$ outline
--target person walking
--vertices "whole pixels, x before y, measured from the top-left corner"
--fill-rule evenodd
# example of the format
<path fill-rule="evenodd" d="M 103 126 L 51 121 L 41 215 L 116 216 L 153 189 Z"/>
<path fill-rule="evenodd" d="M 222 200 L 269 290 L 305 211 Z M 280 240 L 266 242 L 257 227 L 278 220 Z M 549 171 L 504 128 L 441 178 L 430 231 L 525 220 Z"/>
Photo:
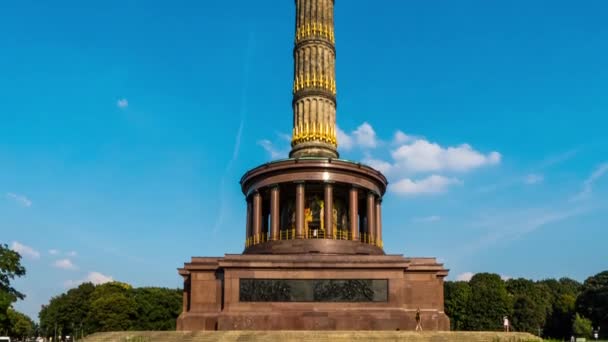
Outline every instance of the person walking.
<path fill-rule="evenodd" d="M 416 319 L 416 327 L 415 331 L 422 331 L 421 318 L 420 310 L 421 309 L 417 308 L 415 319 Z"/>
<path fill-rule="evenodd" d="M 504 332 L 509 332 L 509 327 L 510 329 L 508 317 L 506 316 L 504 316 L 503 319 L 503 324 Z"/>

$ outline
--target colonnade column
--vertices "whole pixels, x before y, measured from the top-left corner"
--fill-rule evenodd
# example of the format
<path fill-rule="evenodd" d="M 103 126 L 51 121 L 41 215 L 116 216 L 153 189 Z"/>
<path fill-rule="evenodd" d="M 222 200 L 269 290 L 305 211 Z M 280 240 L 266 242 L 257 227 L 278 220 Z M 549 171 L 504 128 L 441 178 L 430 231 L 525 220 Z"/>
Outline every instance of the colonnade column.
<path fill-rule="evenodd" d="M 325 238 L 334 238 L 334 233 L 333 210 L 333 185 L 330 183 L 325 183 L 324 192 L 324 221 L 325 231 L 326 235 Z"/>
<path fill-rule="evenodd" d="M 382 220 L 381 209 L 382 199 L 383 198 L 379 197 L 376 200 L 375 208 L 376 230 L 376 245 L 380 247 L 381 247 L 382 241 Z"/>
<path fill-rule="evenodd" d="M 376 210 L 375 205 L 375 194 L 372 192 L 368 192 L 367 197 L 367 203 L 366 207 L 367 211 L 367 233 L 369 237 L 369 243 L 375 243 L 376 236 L 375 235 L 375 214 L 374 216 Z"/>
<path fill-rule="evenodd" d="M 252 235 L 252 204 L 250 199 L 246 197 L 247 209 L 246 230 L 246 246 L 250 245 L 249 244 L 249 241 Z"/>
<path fill-rule="evenodd" d="M 278 185 L 274 185 L 271 189 L 270 200 L 270 240 L 279 240 L 279 228 L 280 230 L 279 221 L 279 204 L 280 194 Z"/>
<path fill-rule="evenodd" d="M 262 224 L 262 201 L 261 194 L 256 191 L 253 196 L 253 243 L 255 244 L 260 243 Z"/>
<path fill-rule="evenodd" d="M 305 186 L 303 182 L 296 183 L 296 239 L 300 239 L 304 238 L 304 234 L 305 218 L 304 214 L 305 208 Z"/>
<path fill-rule="evenodd" d="M 349 191 L 349 219 L 351 239 L 354 240 L 359 240 L 358 213 L 358 190 L 356 187 L 352 187 Z"/>

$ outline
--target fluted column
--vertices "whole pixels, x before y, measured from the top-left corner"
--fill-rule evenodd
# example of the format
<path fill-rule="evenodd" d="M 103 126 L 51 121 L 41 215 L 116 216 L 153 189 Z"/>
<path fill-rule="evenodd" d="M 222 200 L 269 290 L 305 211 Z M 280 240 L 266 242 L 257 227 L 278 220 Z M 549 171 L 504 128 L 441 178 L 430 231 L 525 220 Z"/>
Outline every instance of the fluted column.
<path fill-rule="evenodd" d="M 311 156 L 337 158 L 336 115 L 336 90 L 335 61 L 336 57 L 333 16 L 334 6 L 334 0 L 296 0 L 296 22 L 294 55 L 293 111 L 293 128 L 291 157 Z"/>
<path fill-rule="evenodd" d="M 253 243 L 256 244 L 260 242 L 261 233 L 262 225 L 262 201 L 260 192 L 255 192 L 253 196 Z"/>
<path fill-rule="evenodd" d="M 349 219 L 351 239 L 353 240 L 357 240 L 359 239 L 358 204 L 358 188 L 352 187 L 349 192 Z"/>
<path fill-rule="evenodd" d="M 333 238 L 334 234 L 334 228 L 335 230 L 333 219 L 333 185 L 330 183 L 326 183 L 324 189 L 324 221 L 325 228 L 326 238 Z"/>
<path fill-rule="evenodd" d="M 376 230 L 376 244 L 381 247 L 382 241 L 382 223 L 381 208 L 382 198 L 378 197 L 375 202 L 375 216 L 376 222 L 375 226 Z"/>
<path fill-rule="evenodd" d="M 250 198 L 246 198 L 247 205 L 247 209 L 246 230 L 246 245 L 247 247 L 250 242 L 250 238 L 252 237 L 252 203 Z"/>
<path fill-rule="evenodd" d="M 304 238 L 305 214 L 304 216 L 305 206 L 305 186 L 303 182 L 296 184 L 296 239 L 300 239 Z"/>
<path fill-rule="evenodd" d="M 370 238 L 370 243 L 375 243 L 375 213 L 376 209 L 375 204 L 375 196 L 372 192 L 368 192 L 367 197 L 367 203 L 366 207 L 367 211 L 367 232 Z"/>
<path fill-rule="evenodd" d="M 270 232 L 270 240 L 279 240 L 279 228 L 280 230 L 279 221 L 279 203 L 280 196 L 279 187 L 280 186 L 276 185 L 271 188 L 270 219 L 271 223 Z"/>

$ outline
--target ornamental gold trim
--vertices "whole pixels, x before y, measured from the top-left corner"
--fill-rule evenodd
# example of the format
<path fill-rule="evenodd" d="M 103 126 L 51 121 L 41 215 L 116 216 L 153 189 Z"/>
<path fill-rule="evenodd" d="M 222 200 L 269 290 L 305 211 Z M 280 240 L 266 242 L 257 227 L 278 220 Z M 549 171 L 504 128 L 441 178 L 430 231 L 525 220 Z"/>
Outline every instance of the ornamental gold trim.
<path fill-rule="evenodd" d="M 317 88 L 322 89 L 328 91 L 335 96 L 337 94 L 336 87 L 336 81 L 332 78 L 328 76 L 322 75 L 318 75 L 315 73 L 311 74 L 307 74 L 302 77 L 296 76 L 293 87 L 293 94 L 303 89 L 310 88 Z"/>
<path fill-rule="evenodd" d="M 330 144 L 335 147 L 337 147 L 337 142 L 335 128 L 334 126 L 322 122 L 318 123 L 310 123 L 306 122 L 308 123 L 297 125 L 293 130 L 292 143 L 292 147 L 300 143 L 314 141 L 321 141 Z"/>
<path fill-rule="evenodd" d="M 296 29 L 296 44 L 303 40 L 311 38 L 324 38 L 328 40 L 333 44 L 335 44 L 335 39 L 334 30 L 332 25 L 315 22 L 302 25 Z"/>

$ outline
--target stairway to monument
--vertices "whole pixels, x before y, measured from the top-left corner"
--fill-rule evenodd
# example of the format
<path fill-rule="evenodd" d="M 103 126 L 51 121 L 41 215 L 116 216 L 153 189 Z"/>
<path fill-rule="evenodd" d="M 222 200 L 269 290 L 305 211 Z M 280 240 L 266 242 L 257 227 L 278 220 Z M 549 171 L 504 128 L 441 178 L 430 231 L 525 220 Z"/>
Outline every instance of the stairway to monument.
<path fill-rule="evenodd" d="M 424 332 L 420 333 L 400 331 L 276 331 L 236 331 L 202 332 L 110 332 L 93 334 L 84 339 L 85 342 L 203 342 L 220 341 L 224 342 L 241 341 L 268 341 L 293 342 L 307 341 L 322 342 L 337 341 L 341 342 L 354 341 L 390 341 L 423 342 L 522 342 L 543 341 L 539 338 L 527 333 L 476 332 Z"/>

